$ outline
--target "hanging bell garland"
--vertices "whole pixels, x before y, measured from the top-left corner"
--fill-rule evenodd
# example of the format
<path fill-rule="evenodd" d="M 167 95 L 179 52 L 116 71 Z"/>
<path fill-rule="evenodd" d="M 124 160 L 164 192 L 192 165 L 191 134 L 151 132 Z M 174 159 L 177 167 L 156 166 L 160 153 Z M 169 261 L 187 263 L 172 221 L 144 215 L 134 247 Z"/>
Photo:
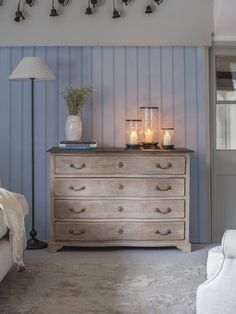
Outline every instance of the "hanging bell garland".
<path fill-rule="evenodd" d="M 159 5 L 165 1 L 163 0 L 148 0 L 148 3 L 145 9 L 145 14 L 152 14 L 155 10 L 155 6 L 153 5 Z M 93 8 L 100 7 L 103 1 L 104 0 L 90 0 L 88 6 L 85 11 L 85 13 L 86 15 L 90 15 L 94 13 L 90 5 L 91 4 Z M 115 19 L 122 17 L 120 13 L 115 6 L 115 0 L 113 0 L 113 13 L 112 18 Z M 118 0 L 121 1 L 126 6 L 132 2 L 132 0 Z"/>
<path fill-rule="evenodd" d="M 103 0 L 88 0 L 88 5 L 85 10 L 84 13 L 89 16 L 92 15 L 96 12 L 96 8 L 100 7 L 105 1 Z M 113 11 L 112 18 L 115 19 L 122 17 L 120 12 L 117 8 L 118 3 L 120 3 L 126 6 L 132 3 L 132 0 L 113 0 Z M 151 15 L 155 10 L 157 8 L 154 6 L 158 6 L 160 5 L 165 1 L 163 0 L 148 0 L 148 2 L 145 8 L 145 14 Z M 16 10 L 14 21 L 19 22 L 25 19 L 24 15 L 21 9 L 21 0 L 19 0 L 18 2 L 17 11 Z M 55 4 L 55 0 L 52 0 L 52 5 L 51 9 L 50 14 L 51 17 L 55 17 L 59 16 L 58 10 L 56 9 Z M 58 5 L 64 7 L 69 5 L 72 0 L 56 0 Z M 30 7 L 32 7 L 38 1 L 36 0 L 22 0 L 23 1 Z M 2 6 L 5 2 L 5 0 L 0 0 L 0 6 Z"/>

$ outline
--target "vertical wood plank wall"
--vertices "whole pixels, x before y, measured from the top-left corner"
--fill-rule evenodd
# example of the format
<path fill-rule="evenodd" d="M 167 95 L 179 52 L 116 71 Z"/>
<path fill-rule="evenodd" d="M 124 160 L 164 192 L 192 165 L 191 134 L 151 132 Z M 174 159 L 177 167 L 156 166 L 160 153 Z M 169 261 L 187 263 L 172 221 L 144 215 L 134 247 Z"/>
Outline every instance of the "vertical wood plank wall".
<path fill-rule="evenodd" d="M 82 115 L 84 139 L 96 139 L 101 146 L 125 146 L 125 118 L 137 118 L 139 105 L 152 105 L 159 106 L 160 110 L 159 127 L 174 127 L 176 131 L 176 146 L 181 147 L 186 147 L 194 150 L 191 172 L 192 181 L 191 190 L 191 238 L 193 242 L 208 241 L 209 223 L 208 210 L 209 204 L 207 151 L 209 146 L 208 135 L 208 105 L 207 88 L 208 84 L 207 69 L 208 58 L 207 49 L 203 47 L 52 47 L 24 47 L 22 48 L 0 48 L 0 177 L 3 184 L 6 188 L 22 193 L 30 200 L 31 196 L 30 114 L 30 86 L 28 82 L 8 82 L 8 76 L 22 57 L 34 55 L 42 57 L 52 69 L 57 77 L 57 81 L 45 82 L 36 82 L 35 102 L 36 108 L 36 139 L 35 143 L 36 155 L 36 220 L 40 238 L 45 239 L 49 234 L 49 219 L 50 215 L 49 194 L 49 157 L 46 150 L 65 138 L 64 133 L 64 128 L 67 112 L 62 93 L 64 85 L 70 83 L 77 86 L 90 85 L 94 87 L 94 94 L 84 108 Z M 30 216 L 26 225 L 30 226 Z"/>

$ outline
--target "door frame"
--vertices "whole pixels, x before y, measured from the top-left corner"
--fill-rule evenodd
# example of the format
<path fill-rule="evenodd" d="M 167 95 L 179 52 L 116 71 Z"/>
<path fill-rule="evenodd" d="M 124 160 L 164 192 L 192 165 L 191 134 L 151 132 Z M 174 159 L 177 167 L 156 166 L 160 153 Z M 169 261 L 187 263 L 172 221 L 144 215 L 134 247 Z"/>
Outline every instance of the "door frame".
<path fill-rule="evenodd" d="M 214 219 L 215 197 L 216 185 L 215 174 L 216 176 L 215 169 L 215 162 L 216 140 L 216 64 L 215 59 L 216 61 L 216 56 L 236 56 L 236 42 L 221 42 L 215 43 L 213 41 L 213 45 L 210 49 L 210 53 L 209 54 L 210 58 L 209 65 L 210 81 L 209 82 L 210 94 L 209 99 L 210 97 L 210 173 L 211 171 L 210 178 L 211 185 L 210 190 L 210 207 L 211 223 L 210 230 L 211 230 L 210 234 L 211 242 L 213 242 L 214 238 Z"/>

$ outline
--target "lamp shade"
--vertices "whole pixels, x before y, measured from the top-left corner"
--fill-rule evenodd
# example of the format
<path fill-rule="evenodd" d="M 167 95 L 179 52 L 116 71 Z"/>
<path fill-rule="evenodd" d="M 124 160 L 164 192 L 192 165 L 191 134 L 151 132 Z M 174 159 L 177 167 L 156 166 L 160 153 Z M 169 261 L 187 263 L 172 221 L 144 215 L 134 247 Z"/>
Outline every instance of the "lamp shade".
<path fill-rule="evenodd" d="M 38 57 L 24 57 L 16 67 L 12 73 L 9 77 L 10 80 L 25 80 L 29 79 L 42 80 L 55 80 L 55 77 L 53 73 L 44 61 Z"/>

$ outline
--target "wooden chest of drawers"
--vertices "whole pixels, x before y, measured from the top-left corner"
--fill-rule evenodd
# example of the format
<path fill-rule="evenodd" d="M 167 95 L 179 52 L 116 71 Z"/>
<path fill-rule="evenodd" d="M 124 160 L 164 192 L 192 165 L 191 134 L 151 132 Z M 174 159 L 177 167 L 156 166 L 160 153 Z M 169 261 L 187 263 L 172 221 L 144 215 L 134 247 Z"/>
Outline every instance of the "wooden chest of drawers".
<path fill-rule="evenodd" d="M 177 149 L 173 151 L 152 150 L 148 151 L 119 149 L 99 149 L 92 151 L 83 151 L 52 148 L 51 153 L 51 240 L 49 246 L 49 252 L 55 252 L 64 246 L 176 246 L 184 252 L 191 252 L 191 245 L 189 241 L 189 199 L 190 165 L 190 151 L 185 149 Z"/>

